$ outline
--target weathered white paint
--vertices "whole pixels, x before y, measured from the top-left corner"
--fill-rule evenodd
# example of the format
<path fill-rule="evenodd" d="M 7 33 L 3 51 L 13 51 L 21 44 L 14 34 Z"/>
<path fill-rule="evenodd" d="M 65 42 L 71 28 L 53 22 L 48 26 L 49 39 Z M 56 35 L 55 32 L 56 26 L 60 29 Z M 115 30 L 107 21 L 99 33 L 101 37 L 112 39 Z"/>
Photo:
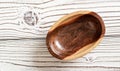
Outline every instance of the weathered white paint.
<path fill-rule="evenodd" d="M 0 3 L 0 71 L 120 71 L 120 30 L 120 4 L 120 0 L 96 0 L 98 1 L 92 0 L 70 0 L 66 1 L 58 0 L 11 0 L 1 0 Z M 106 33 L 104 39 L 99 45 L 99 46 L 89 53 L 81 58 L 75 60 L 69 61 L 62 61 L 55 58 L 50 55 L 48 51 L 46 46 L 45 39 L 47 32 L 52 25 L 59 19 L 63 16 L 70 13 L 74 11 L 78 11 L 79 10 L 89 10 L 97 12 L 103 19 L 105 23 L 106 29 Z M 25 13 L 29 11 L 31 11 L 37 14 L 38 18 L 38 23 L 34 25 L 30 25 L 25 23 L 24 18 L 23 18 Z"/>

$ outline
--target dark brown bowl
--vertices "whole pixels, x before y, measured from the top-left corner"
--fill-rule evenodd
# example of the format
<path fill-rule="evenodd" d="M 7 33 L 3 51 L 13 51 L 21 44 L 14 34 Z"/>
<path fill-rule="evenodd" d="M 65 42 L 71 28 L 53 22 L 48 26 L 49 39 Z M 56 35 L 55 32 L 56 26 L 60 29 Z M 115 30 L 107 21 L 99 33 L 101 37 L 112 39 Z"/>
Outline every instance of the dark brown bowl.
<path fill-rule="evenodd" d="M 46 42 L 49 52 L 55 57 L 62 60 L 69 60 L 77 58 L 82 56 L 89 52 L 98 45 L 101 40 L 103 39 L 105 32 L 105 28 L 104 23 L 100 16 L 94 12 L 90 11 L 78 11 L 67 15 L 63 17 L 54 24 L 48 32 L 46 39 Z"/>

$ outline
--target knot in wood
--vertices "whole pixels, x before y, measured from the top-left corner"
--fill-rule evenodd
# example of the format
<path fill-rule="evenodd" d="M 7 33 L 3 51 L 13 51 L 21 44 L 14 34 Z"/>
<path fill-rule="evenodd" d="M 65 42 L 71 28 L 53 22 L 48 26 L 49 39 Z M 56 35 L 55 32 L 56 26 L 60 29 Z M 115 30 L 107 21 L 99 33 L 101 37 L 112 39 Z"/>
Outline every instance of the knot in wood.
<path fill-rule="evenodd" d="M 25 23 L 32 26 L 36 25 L 38 21 L 38 17 L 36 13 L 31 11 L 29 11 L 24 14 L 24 19 Z"/>

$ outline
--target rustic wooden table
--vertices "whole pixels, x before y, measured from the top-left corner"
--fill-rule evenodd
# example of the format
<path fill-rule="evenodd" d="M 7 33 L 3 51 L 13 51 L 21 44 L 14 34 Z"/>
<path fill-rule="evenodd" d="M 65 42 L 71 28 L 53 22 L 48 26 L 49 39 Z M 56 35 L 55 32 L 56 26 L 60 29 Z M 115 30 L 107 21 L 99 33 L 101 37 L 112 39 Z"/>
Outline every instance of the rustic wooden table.
<path fill-rule="evenodd" d="M 0 0 L 0 71 L 120 71 L 120 0 L 70 0 Z M 81 58 L 75 60 L 69 61 L 62 61 L 55 58 L 50 55 L 45 44 L 45 39 L 48 29 L 59 19 L 63 16 L 67 14 L 79 10 L 89 10 L 97 12 L 103 19 L 105 23 L 106 29 L 106 33 L 103 41 L 92 51 L 86 55 Z"/>

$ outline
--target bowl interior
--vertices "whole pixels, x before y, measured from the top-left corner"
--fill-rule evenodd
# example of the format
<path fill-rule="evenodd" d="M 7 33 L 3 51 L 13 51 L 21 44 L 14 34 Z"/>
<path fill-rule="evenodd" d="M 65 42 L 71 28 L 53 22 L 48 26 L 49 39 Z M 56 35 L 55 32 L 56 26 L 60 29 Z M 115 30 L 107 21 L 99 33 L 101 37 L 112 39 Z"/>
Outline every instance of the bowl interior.
<path fill-rule="evenodd" d="M 102 28 L 99 20 L 95 17 L 91 15 L 87 14 L 82 16 L 81 16 L 75 19 L 73 19 L 75 20 L 71 22 L 67 22 L 66 24 L 59 26 L 55 29 L 52 32 L 50 36 L 52 40 L 51 41 L 50 43 L 52 46 L 51 50 L 53 50 L 55 54 L 59 55 L 60 60 L 61 59 L 67 56 L 69 56 L 76 52 L 78 50 L 89 44 L 94 42 L 98 40 L 100 37 L 102 33 Z M 64 23 L 63 21 L 62 23 Z"/>

